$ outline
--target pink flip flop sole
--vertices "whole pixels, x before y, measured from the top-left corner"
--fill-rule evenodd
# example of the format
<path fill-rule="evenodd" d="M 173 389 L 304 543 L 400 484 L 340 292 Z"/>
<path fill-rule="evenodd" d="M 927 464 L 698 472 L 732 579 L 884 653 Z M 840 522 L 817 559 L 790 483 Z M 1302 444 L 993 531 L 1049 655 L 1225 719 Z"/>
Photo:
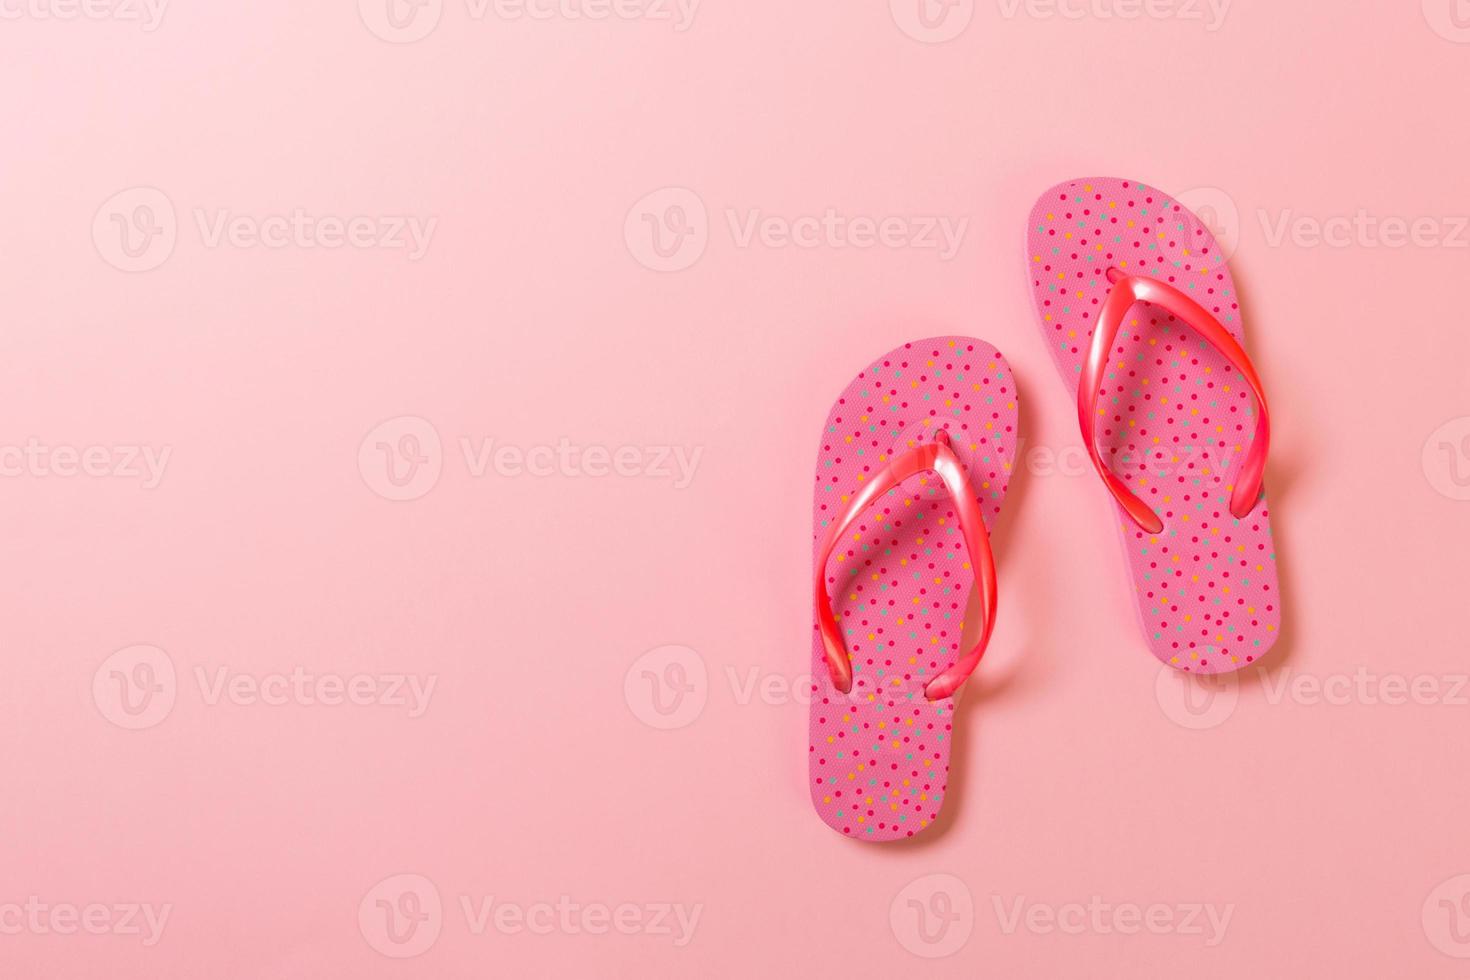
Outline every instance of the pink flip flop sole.
<path fill-rule="evenodd" d="M 1163 530 L 1150 534 L 1115 504 L 1146 641 L 1157 659 L 1181 670 L 1210 674 L 1236 671 L 1265 656 L 1280 635 L 1281 604 L 1268 504 L 1264 491 L 1251 511 L 1238 519 L 1230 510 L 1233 479 L 1245 459 L 1259 415 L 1250 387 L 1224 354 L 1183 321 L 1157 306 L 1140 301 L 1128 309 L 1103 371 L 1097 410 L 1098 449 L 1110 469 L 1162 520 Z M 1191 298 L 1243 345 L 1239 298 L 1224 255 L 1210 230 L 1196 215 L 1164 193 L 1131 180 L 1086 177 L 1061 184 L 1044 193 L 1031 212 L 1027 256 L 1042 333 L 1074 402 L 1099 314 L 1112 289 L 1110 269 L 1163 282 Z"/>
<path fill-rule="evenodd" d="M 975 577 L 951 498 L 933 473 L 911 477 L 873 503 L 840 540 L 822 575 L 851 660 L 852 685 L 846 694 L 834 685 L 818 630 L 813 628 L 809 769 L 811 797 L 821 820 L 846 836 L 874 842 L 912 837 L 932 824 L 941 809 L 947 784 L 955 697 L 928 700 L 924 686 L 961 658 L 961 635 Z M 1007 490 L 1018 443 L 1017 393 L 1011 370 L 995 347 L 970 337 L 945 337 L 913 342 L 878 358 L 845 389 L 825 423 L 817 466 L 814 515 L 814 562 L 820 560 L 822 542 L 860 487 L 899 455 L 931 441 L 942 428 L 967 474 L 986 527 L 993 527 Z"/>

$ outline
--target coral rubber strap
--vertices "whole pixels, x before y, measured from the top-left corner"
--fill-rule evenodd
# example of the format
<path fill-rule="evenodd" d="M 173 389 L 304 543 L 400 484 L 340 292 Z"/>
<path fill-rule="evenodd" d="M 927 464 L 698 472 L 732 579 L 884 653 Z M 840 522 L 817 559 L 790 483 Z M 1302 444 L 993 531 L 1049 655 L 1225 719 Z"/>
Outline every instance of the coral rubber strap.
<path fill-rule="evenodd" d="M 1125 315 L 1136 302 L 1157 305 L 1191 327 L 1221 353 L 1252 389 L 1258 406 L 1258 419 L 1253 440 L 1234 482 L 1230 504 L 1231 514 L 1240 519 L 1248 515 L 1259 500 L 1270 439 L 1269 413 L 1262 383 L 1246 353 L 1233 336 L 1205 309 L 1178 289 L 1158 280 L 1110 269 L 1107 276 L 1114 285 L 1100 312 L 1078 388 L 1078 414 L 1083 440 L 1095 468 L 1114 497 L 1138 526 L 1150 533 L 1160 533 L 1164 525 L 1158 514 L 1125 486 L 1103 461 L 1096 440 L 1097 405 L 1106 366 Z"/>
<path fill-rule="evenodd" d="M 936 433 L 935 440 L 908 451 L 879 472 L 853 497 L 844 514 L 832 524 L 819 551 L 815 575 L 815 600 L 825 656 L 835 687 L 846 695 L 854 683 L 851 662 L 827 592 L 826 567 L 838 543 L 868 507 L 910 477 L 930 470 L 939 476 L 951 498 L 979 588 L 983 628 L 976 646 L 925 687 L 925 695 L 930 701 L 949 697 L 969 677 L 980 661 L 992 633 L 997 603 L 996 571 L 988 533 L 974 489 L 958 456 L 952 450 L 948 433 L 941 429 Z"/>

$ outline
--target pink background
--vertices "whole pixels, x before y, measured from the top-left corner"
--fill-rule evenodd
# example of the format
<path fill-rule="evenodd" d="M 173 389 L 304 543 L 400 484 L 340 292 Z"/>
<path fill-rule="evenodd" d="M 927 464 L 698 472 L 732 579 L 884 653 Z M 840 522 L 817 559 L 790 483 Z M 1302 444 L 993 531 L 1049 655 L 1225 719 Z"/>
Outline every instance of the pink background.
<path fill-rule="evenodd" d="M 1031 976 L 1464 975 L 1470 950 L 1467 723 L 1464 600 L 1470 400 L 1464 315 L 1468 46 L 1443 4 L 1233 2 L 1220 28 L 1178 17 L 1107 18 L 1108 0 L 1073 1 L 1079 19 L 982 0 L 947 44 L 909 36 L 884 0 L 704 0 L 686 32 L 665 21 L 511 20 L 446 0 L 437 28 L 414 44 L 383 41 L 352 2 L 171 3 L 154 31 L 123 20 L 50 18 L 30 0 L 1 22 L 0 446 L 171 450 L 156 488 L 125 474 L 68 477 L 31 462 L 0 477 L 7 615 L 0 645 L 0 973 L 8 977 L 477 977 L 503 975 Z M 990 654 L 960 707 L 951 794 L 937 832 L 912 844 L 865 848 L 822 826 L 806 799 L 806 706 L 786 696 L 744 698 L 747 676 L 800 685 L 808 654 L 811 467 L 828 402 L 868 357 L 912 337 L 973 333 L 999 346 L 1019 377 L 1026 446 L 1076 454 L 1075 418 L 1037 335 L 1021 246 L 1033 197 L 1058 180 L 1095 174 L 1129 176 L 1238 214 L 1234 272 L 1277 425 L 1271 483 L 1288 633 L 1265 668 L 1187 708 L 1140 643 L 1104 495 L 1091 475 L 1038 465 L 1015 480 L 1000 534 L 1001 616 Z M 430 248 L 415 262 L 402 249 L 209 246 L 194 214 L 291 214 L 437 218 Z M 832 208 L 847 218 L 933 215 L 971 222 L 952 261 L 924 248 L 739 246 L 726 210 L 794 218 Z M 695 477 L 471 474 L 460 437 L 518 446 L 675 446 L 702 453 Z M 473 931 L 459 899 L 702 908 L 693 936 Z M 221 667 L 232 675 L 435 676 L 437 688 L 420 718 L 392 705 L 251 704 L 201 687 Z M 1234 906 L 1225 936 L 1005 929 L 995 906 L 1088 904 Z M 437 485 L 412 501 L 385 500 L 369 432 L 404 415 L 425 418 L 442 439 Z M 653 272 L 635 203 L 664 187 L 688 188 L 707 209 L 705 253 L 682 271 Z M 373 889 L 400 873 L 425 876 L 444 903 L 414 959 L 381 954 Z M 128 273 L 112 229 L 115 194 L 143 186 L 166 194 L 178 242 L 155 269 Z M 162 936 L 70 934 L 5 916 L 32 896 L 49 905 L 170 905 Z M 173 705 L 137 731 L 119 726 L 108 657 L 139 643 L 167 652 Z M 1391 248 L 1362 233 L 1340 248 L 1267 234 L 1284 215 L 1322 220 L 1432 218 L 1442 240 Z M 1358 691 L 1331 703 L 1278 686 L 1355 674 L 1433 681 L 1436 703 L 1392 705 Z M 682 727 L 662 731 L 640 685 L 645 653 L 667 645 L 692 690 Z M 904 890 L 914 881 L 950 902 L 953 955 L 930 963 Z"/>

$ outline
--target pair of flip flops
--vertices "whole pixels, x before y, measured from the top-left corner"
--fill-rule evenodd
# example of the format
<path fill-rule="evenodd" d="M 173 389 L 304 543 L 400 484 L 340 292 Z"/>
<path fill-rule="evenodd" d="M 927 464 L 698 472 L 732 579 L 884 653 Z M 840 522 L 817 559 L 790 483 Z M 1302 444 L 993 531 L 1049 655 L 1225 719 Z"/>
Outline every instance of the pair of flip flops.
<path fill-rule="evenodd" d="M 1239 670 L 1266 654 L 1281 631 L 1274 549 L 1262 481 L 1271 428 L 1262 385 L 1243 348 L 1239 299 L 1223 252 L 1207 225 L 1172 197 L 1135 181 L 1097 177 L 1070 181 L 1047 190 L 1031 212 L 1027 257 L 1040 327 L 1064 382 L 1075 395 L 1084 446 L 1116 506 L 1146 644 L 1157 659 L 1182 671 L 1211 675 Z M 814 518 L 815 564 L 809 769 L 812 800 L 823 821 L 845 835 L 873 842 L 913 837 L 935 822 L 946 791 L 956 694 L 980 662 L 994 627 L 997 605 L 996 568 L 989 537 L 1006 495 L 1019 447 L 1017 388 L 1011 370 L 997 348 L 974 338 L 954 336 L 914 341 L 875 359 L 840 395 L 824 426 L 816 478 Z M 973 591 L 979 623 L 966 626 Z"/>

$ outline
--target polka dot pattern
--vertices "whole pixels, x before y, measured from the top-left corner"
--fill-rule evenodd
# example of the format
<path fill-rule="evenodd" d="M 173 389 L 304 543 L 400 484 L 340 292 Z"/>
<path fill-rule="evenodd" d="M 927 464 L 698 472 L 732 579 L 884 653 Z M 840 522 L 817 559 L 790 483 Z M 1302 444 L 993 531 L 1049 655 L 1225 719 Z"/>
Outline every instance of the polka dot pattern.
<path fill-rule="evenodd" d="M 1266 497 L 1242 520 L 1228 510 L 1233 481 L 1253 437 L 1258 412 L 1250 389 L 1239 373 L 1189 326 L 1150 304 L 1138 303 L 1127 314 L 1105 371 L 1099 404 L 1099 447 L 1115 473 L 1163 519 L 1165 529 L 1156 536 L 1143 531 L 1115 504 L 1147 643 L 1156 658 L 1181 670 L 1212 674 L 1240 670 L 1266 654 L 1280 635 L 1281 611 L 1276 562 Z M 1031 211 L 1027 257 L 1043 335 L 1074 399 L 1098 314 L 1110 291 L 1109 268 L 1156 278 L 1188 294 L 1243 343 L 1240 304 L 1226 259 L 1211 231 L 1186 207 L 1157 190 L 1126 179 L 1094 178 L 1066 182 L 1047 191 Z"/>
<path fill-rule="evenodd" d="M 813 616 L 811 663 L 813 676 L 809 755 L 810 788 L 815 807 L 825 823 L 846 835 L 871 842 L 912 837 L 931 825 L 939 813 L 947 784 L 954 698 L 930 702 L 923 694 L 924 685 L 959 659 L 962 642 L 975 643 L 980 623 L 966 631 L 965 614 L 974 576 L 954 509 L 938 476 L 920 473 L 876 501 L 837 546 L 824 572 L 832 606 L 852 660 L 854 683 L 848 695 L 834 689 Z M 824 426 L 816 473 L 813 546 L 815 556 L 832 521 L 840 519 L 853 495 L 899 454 L 933 440 L 935 431 L 946 429 L 977 493 L 987 527 L 993 527 L 1007 490 L 1018 445 L 1017 389 L 1009 366 L 994 347 L 969 337 L 943 337 L 910 343 L 877 359 L 845 389 Z"/>

